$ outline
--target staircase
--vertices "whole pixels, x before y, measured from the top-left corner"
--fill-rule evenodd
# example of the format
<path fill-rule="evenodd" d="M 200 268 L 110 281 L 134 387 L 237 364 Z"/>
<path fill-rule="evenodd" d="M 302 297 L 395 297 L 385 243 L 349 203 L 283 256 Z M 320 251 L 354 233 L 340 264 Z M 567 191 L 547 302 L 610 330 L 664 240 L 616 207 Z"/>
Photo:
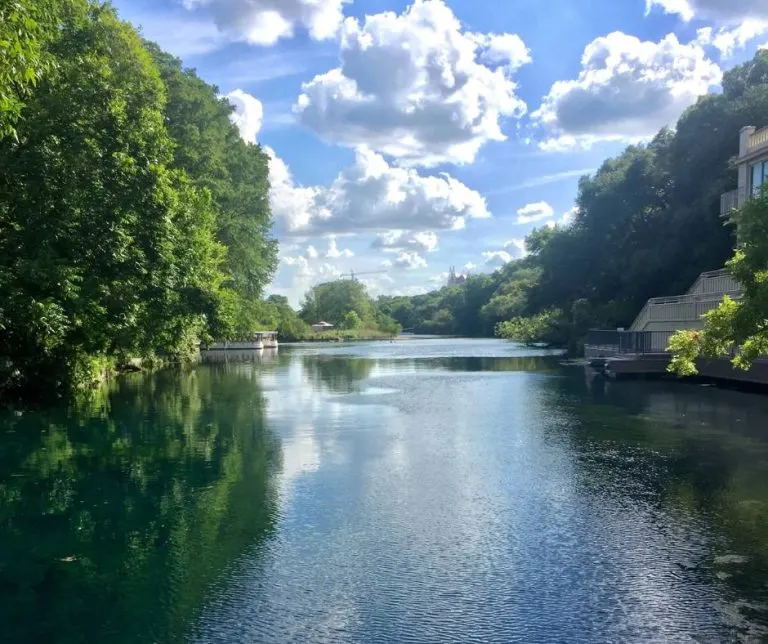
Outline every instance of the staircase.
<path fill-rule="evenodd" d="M 725 269 L 703 273 L 700 275 L 686 294 L 678 296 L 653 298 L 647 302 L 631 326 L 629 331 L 648 331 L 673 333 L 678 330 L 703 328 L 702 316 L 717 307 L 726 295 L 738 300 L 741 296 L 741 288 Z"/>

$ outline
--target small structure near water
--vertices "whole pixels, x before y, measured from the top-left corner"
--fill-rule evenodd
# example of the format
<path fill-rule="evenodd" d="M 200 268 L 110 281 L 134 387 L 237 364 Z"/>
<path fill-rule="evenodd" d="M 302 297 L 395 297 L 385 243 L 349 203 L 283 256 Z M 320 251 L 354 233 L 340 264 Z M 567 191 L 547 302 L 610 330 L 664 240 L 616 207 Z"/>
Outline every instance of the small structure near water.
<path fill-rule="evenodd" d="M 277 331 L 259 331 L 254 333 L 250 339 L 237 340 L 229 342 L 223 342 L 215 343 L 206 347 L 205 350 L 210 351 L 249 351 L 269 349 L 278 349 Z"/>
<path fill-rule="evenodd" d="M 332 330 L 335 326 L 324 321 L 321 321 L 311 325 L 311 330 L 314 332 L 322 332 Z"/>

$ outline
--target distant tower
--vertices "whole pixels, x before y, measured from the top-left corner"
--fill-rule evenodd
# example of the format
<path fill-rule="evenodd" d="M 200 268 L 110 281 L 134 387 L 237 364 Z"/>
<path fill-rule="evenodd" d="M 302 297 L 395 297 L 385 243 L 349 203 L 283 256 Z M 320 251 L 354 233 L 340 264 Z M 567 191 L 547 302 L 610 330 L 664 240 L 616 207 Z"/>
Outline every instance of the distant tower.
<path fill-rule="evenodd" d="M 451 286 L 457 284 L 458 280 L 457 281 L 457 276 L 455 271 L 455 267 L 451 266 L 449 271 L 448 280 L 448 286 Z"/>

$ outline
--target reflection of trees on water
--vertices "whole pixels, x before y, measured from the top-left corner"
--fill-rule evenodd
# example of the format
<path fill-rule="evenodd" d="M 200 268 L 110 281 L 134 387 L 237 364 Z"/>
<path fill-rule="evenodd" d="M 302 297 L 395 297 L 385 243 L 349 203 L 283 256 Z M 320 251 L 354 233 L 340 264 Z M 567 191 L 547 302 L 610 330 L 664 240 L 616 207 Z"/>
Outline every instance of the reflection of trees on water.
<path fill-rule="evenodd" d="M 351 393 L 359 391 L 361 382 L 369 377 L 374 367 L 381 367 L 383 371 L 395 372 L 400 371 L 455 371 L 459 372 L 520 371 L 550 373 L 558 373 L 558 359 L 543 357 L 516 357 L 502 358 L 480 357 L 454 357 L 407 359 L 378 359 L 315 355 L 302 356 L 303 369 L 310 381 L 336 393 Z"/>
<path fill-rule="evenodd" d="M 274 529 L 277 505 L 272 475 L 279 464 L 279 446 L 264 422 L 264 402 L 254 375 L 216 366 L 187 371 L 168 371 L 152 376 L 132 376 L 117 380 L 96 409 L 0 416 L 0 618 L 3 642 L 59 642 L 182 641 L 213 580 L 249 546 L 264 540 Z"/>
<path fill-rule="evenodd" d="M 549 357 L 523 356 L 519 357 L 449 357 L 410 361 L 415 370 L 436 370 L 478 372 L 508 372 L 519 371 L 556 373 L 559 359 Z"/>
<path fill-rule="evenodd" d="M 361 381 L 368 378 L 375 365 L 375 361 L 369 359 L 327 356 L 317 355 L 302 356 L 303 371 L 312 383 L 335 393 L 350 393 L 359 391 Z"/>
<path fill-rule="evenodd" d="M 579 431 L 570 431 L 567 438 L 584 468 L 584 480 L 612 494 L 619 494 L 641 505 L 656 498 L 660 511 L 688 526 L 692 520 L 708 526 L 714 538 L 709 540 L 709 554 L 701 561 L 687 562 L 695 573 L 709 577 L 709 583 L 720 586 L 734 603 L 726 610 L 750 641 L 763 641 L 768 634 L 768 486 L 764 485 L 768 474 L 768 397 L 717 388 L 662 381 L 590 382 L 587 387 L 582 374 L 570 369 L 565 378 L 550 380 L 551 403 L 571 415 Z M 754 607 L 745 609 L 742 601 Z"/>
<path fill-rule="evenodd" d="M 218 350 L 202 351 L 201 354 L 202 361 L 207 364 L 227 363 L 251 363 L 267 365 L 278 364 L 280 356 L 278 349 L 261 349 L 259 350 Z"/>

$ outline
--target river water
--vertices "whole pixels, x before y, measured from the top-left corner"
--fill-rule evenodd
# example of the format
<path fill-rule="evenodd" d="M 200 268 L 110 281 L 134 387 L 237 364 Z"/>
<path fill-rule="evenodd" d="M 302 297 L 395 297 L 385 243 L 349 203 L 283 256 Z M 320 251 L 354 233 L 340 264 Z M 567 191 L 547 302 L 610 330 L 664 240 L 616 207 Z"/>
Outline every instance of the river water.
<path fill-rule="evenodd" d="M 7 412 L 0 416 L 0 639 L 4 642 L 685 642 L 766 641 L 768 627 L 768 397 L 698 386 L 655 382 L 591 383 L 581 366 L 562 364 L 561 358 L 500 341 L 416 338 L 393 343 L 292 347 L 261 356 L 215 354 L 211 363 L 189 369 L 121 378 L 90 403 L 42 412 Z"/>

